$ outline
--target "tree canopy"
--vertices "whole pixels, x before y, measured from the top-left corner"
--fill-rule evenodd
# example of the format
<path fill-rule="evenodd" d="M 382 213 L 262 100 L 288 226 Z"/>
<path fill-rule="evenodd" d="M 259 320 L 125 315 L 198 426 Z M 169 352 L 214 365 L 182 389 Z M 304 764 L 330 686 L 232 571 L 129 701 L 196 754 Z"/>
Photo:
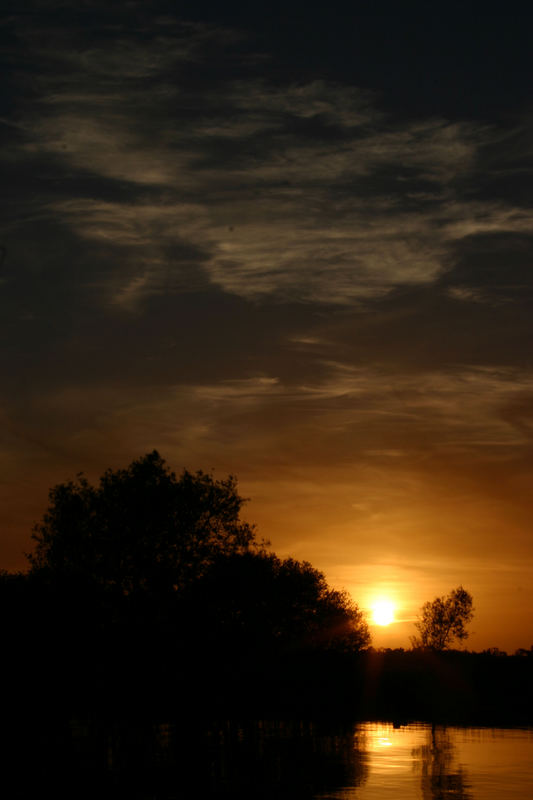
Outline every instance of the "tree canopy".
<path fill-rule="evenodd" d="M 465 626 L 473 619 L 473 599 L 469 592 L 460 586 L 450 592 L 448 596 L 438 597 L 424 604 L 415 626 L 419 632 L 419 637 L 413 637 L 411 641 L 414 647 L 431 648 L 437 650 L 446 650 L 456 641 L 463 641 L 470 635 Z"/>
<path fill-rule="evenodd" d="M 203 608 L 202 616 L 214 631 L 222 631 L 225 640 L 239 641 L 250 646 L 280 646 L 284 648 L 334 650 L 338 652 L 356 652 L 370 646 L 370 634 L 362 612 L 347 593 L 330 588 L 323 573 L 308 563 L 289 558 L 280 560 L 275 554 L 262 551 L 232 556 L 217 562 L 200 581 L 190 588 L 195 597 L 191 605 L 198 611 Z"/>
<path fill-rule="evenodd" d="M 34 527 L 35 552 L 29 554 L 30 576 L 60 595 L 79 618 L 82 610 L 91 619 L 91 609 L 99 609 L 105 625 L 147 626 L 164 637 L 177 638 L 189 651 L 222 648 L 240 652 L 254 652 L 295 647 L 354 652 L 367 648 L 371 639 L 362 613 L 346 593 L 330 589 L 323 574 L 306 562 L 279 558 L 257 542 L 254 528 L 239 517 L 244 502 L 233 476 L 217 481 L 210 473 L 184 471 L 177 477 L 155 450 L 122 469 L 105 471 L 95 487 L 81 473 L 76 480 L 56 485 L 49 492 L 49 506 L 40 523 Z"/>
<path fill-rule="evenodd" d="M 79 577 L 122 594 L 129 594 L 144 590 L 160 592 L 179 589 L 204 573 L 208 566 L 221 556 L 245 552 L 256 546 L 254 528 L 239 518 L 244 501 L 237 491 L 237 484 L 233 475 L 221 481 L 202 471 L 191 473 L 185 470 L 177 478 L 156 450 L 130 463 L 126 469 L 107 470 L 95 487 L 81 473 L 76 480 L 54 486 L 49 493 L 50 505 L 43 518 L 34 528 L 32 537 L 36 543 L 34 552 L 28 555 L 32 573 L 49 573 L 54 579 Z"/>

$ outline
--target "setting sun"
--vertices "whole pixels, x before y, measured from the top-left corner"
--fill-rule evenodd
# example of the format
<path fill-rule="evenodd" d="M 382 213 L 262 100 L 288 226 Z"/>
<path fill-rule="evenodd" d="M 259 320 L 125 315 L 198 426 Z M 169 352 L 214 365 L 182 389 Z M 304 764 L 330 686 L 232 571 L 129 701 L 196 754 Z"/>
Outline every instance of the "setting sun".
<path fill-rule="evenodd" d="M 387 600 L 381 600 L 373 604 L 372 608 L 373 620 L 374 624 L 382 626 L 386 626 L 394 622 L 394 604 Z"/>

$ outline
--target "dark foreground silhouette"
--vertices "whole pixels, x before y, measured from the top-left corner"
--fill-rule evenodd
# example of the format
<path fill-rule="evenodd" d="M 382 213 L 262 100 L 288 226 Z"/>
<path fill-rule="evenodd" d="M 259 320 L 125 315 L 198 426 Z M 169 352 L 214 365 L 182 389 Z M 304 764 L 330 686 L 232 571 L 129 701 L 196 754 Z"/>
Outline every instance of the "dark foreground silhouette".
<path fill-rule="evenodd" d="M 173 475 L 155 451 L 122 470 L 106 472 L 96 488 L 82 478 L 52 488 L 49 509 L 33 532 L 36 545 L 27 574 L 0 573 L 0 608 L 2 616 L 2 755 L 16 781 L 7 796 L 27 798 L 47 786 L 58 797 L 169 798 L 191 796 L 279 798 L 310 798 L 342 786 L 359 786 L 366 778 L 366 762 L 354 733 L 354 721 L 372 719 L 495 726 L 533 724 L 533 656 L 530 650 L 514 656 L 436 650 L 429 647 L 406 651 L 373 651 L 364 615 L 347 594 L 330 589 L 323 574 L 306 562 L 279 558 L 256 541 L 254 529 L 239 518 L 242 503 L 233 478 L 218 482 L 204 473 Z M 446 751 L 434 738 L 419 755 L 427 793 L 442 784 Z M 461 786 L 461 775 L 453 775 L 454 786 Z"/>
<path fill-rule="evenodd" d="M 272 558 L 243 555 L 230 558 L 198 582 L 169 609 L 153 603 L 153 599 L 124 598 L 116 605 L 82 584 L 52 584 L 27 575 L 3 575 L 0 580 L 0 604 L 3 609 L 2 668 L 6 690 L 3 703 L 4 711 L 64 717 L 96 714 L 107 718 L 128 716 L 167 719 L 175 715 L 208 718 L 219 716 L 421 720 L 468 724 L 533 724 L 533 653 L 527 650 L 511 657 L 497 653 L 420 650 L 373 651 L 359 647 L 353 630 L 342 636 L 344 620 L 326 606 L 321 621 L 314 593 L 305 605 L 298 591 L 280 590 L 284 580 L 295 590 L 284 570 L 272 571 Z M 284 611 L 299 603 L 303 607 L 284 618 Z M 300 580 L 310 576 L 290 565 Z"/>
<path fill-rule="evenodd" d="M 436 650 L 429 647 L 407 651 L 372 651 L 365 617 L 347 594 L 330 589 L 323 574 L 306 562 L 279 558 L 256 541 L 254 529 L 239 519 L 242 502 L 232 478 L 220 482 L 203 473 L 174 475 L 155 451 L 122 470 L 106 472 L 95 488 L 82 479 L 52 488 L 49 509 L 34 532 L 36 545 L 27 574 L 0 574 L 0 607 L 2 614 L 2 753 L 18 777 L 18 787 L 10 796 L 30 797 L 32 787 L 55 782 L 61 772 L 68 796 L 176 797 L 202 795 L 202 787 L 220 797 L 313 797 L 313 793 L 364 780 L 364 760 L 352 758 L 348 779 L 339 780 L 339 752 L 354 739 L 322 738 L 312 726 L 343 725 L 370 719 L 491 725 L 533 724 L 533 657 L 530 650 L 514 656 Z M 69 769 L 86 778 L 73 789 Z M 277 749 L 270 760 L 262 758 L 276 740 Z M 260 724 L 277 733 L 268 737 Z M 164 730 L 173 719 L 172 736 Z M 285 744 L 283 730 L 293 731 Z M 250 727 L 245 737 L 238 725 Z M 242 742 L 254 741 L 252 751 Z"/>

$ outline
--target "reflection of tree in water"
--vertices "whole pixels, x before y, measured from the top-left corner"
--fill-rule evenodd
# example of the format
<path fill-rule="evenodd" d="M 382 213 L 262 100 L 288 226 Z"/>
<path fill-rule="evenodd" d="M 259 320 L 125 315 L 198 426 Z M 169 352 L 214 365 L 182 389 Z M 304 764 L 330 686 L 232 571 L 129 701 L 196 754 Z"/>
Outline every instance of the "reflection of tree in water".
<path fill-rule="evenodd" d="M 366 777 L 366 770 L 359 747 L 359 742 L 352 725 L 329 727 L 323 723 L 262 721 L 242 724 L 230 723 L 211 731 L 211 789 L 226 796 L 237 797 L 241 796 L 263 798 L 312 798 L 318 793 L 333 791 L 342 787 L 362 785 Z"/>
<path fill-rule="evenodd" d="M 141 800 L 169 800 L 179 797 L 200 797 L 239 800 L 310 800 L 320 794 L 330 794 L 342 788 L 361 786 L 367 778 L 367 767 L 364 761 L 361 741 L 354 725 L 332 725 L 295 721 L 226 721 L 207 724 L 153 724 L 149 722 L 110 724 L 92 730 L 86 726 L 73 730 L 76 752 L 69 753 L 71 769 L 76 761 L 83 765 L 85 785 L 91 775 L 91 791 L 106 799 L 119 789 L 121 795 Z M 78 780 L 71 774 L 70 786 Z"/>
<path fill-rule="evenodd" d="M 468 789 L 467 774 L 462 766 L 456 763 L 456 752 L 449 733 L 445 728 L 438 728 L 434 727 L 428 731 L 428 743 L 413 749 L 412 754 L 416 770 L 420 770 L 422 795 L 423 800 L 449 800 L 453 797 L 457 800 L 470 800 L 472 796 Z"/>

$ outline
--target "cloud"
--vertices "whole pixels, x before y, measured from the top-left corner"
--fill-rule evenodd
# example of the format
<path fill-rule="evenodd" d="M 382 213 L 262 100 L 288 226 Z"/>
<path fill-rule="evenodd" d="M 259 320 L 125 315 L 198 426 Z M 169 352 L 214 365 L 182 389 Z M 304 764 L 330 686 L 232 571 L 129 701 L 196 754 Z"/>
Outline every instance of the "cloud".
<path fill-rule="evenodd" d="M 185 121 L 172 144 L 168 144 L 174 122 L 171 118 L 157 150 L 142 135 L 135 132 L 128 115 L 107 121 L 80 116 L 48 118 L 30 149 L 50 150 L 79 169 L 90 169 L 104 178 L 157 187 L 165 195 L 149 206 L 136 189 L 129 203 L 102 204 L 86 197 L 52 206 L 86 239 L 107 237 L 116 244 L 156 245 L 186 235 L 192 246 L 210 252 L 205 267 L 212 282 L 226 291 L 251 299 L 273 296 L 281 299 L 344 305 L 384 294 L 399 285 L 423 285 L 433 282 L 445 270 L 448 241 L 471 233 L 475 229 L 449 221 L 451 216 L 464 221 L 465 209 L 441 199 L 440 206 L 402 208 L 403 189 L 394 170 L 416 168 L 419 180 L 434 180 L 443 185 L 450 180 L 453 161 L 459 170 L 469 148 L 464 142 L 458 157 L 452 146 L 447 157 L 449 141 L 462 136 L 461 131 L 450 132 L 439 123 L 414 132 L 402 131 L 386 135 L 373 130 L 325 150 L 323 142 L 310 144 L 278 130 L 279 143 L 268 141 L 269 116 L 263 109 L 261 125 L 268 142 L 261 142 L 258 154 L 248 164 L 224 160 L 204 166 L 198 159 L 230 131 L 240 142 L 240 150 L 250 145 L 238 122 L 232 131 L 231 112 L 217 134 L 188 131 Z M 357 190 L 357 176 L 371 174 L 386 163 L 391 171 L 391 194 L 374 196 Z M 342 106 L 336 124 L 341 126 L 345 113 Z M 151 282 L 137 283 L 139 293 Z M 127 218 L 135 223 L 125 229 Z M 328 86 L 321 93 L 329 98 Z M 505 227 L 505 213 L 499 225 Z M 311 105 L 316 104 L 315 88 Z M 152 239 L 147 238 L 152 223 Z M 434 153 L 441 153 L 440 164 Z"/>
<path fill-rule="evenodd" d="M 449 270 L 456 241 L 491 231 L 524 232 L 531 226 L 531 213 L 508 204 L 469 199 L 462 187 L 475 180 L 481 151 L 498 138 L 487 125 L 438 119 L 394 121 L 380 109 L 378 96 L 354 86 L 319 80 L 281 84 L 268 80 L 269 60 L 262 61 L 268 77 L 259 78 L 250 67 L 253 48 L 238 31 L 162 18 L 148 19 L 137 9 L 129 26 L 111 25 L 102 39 L 90 41 L 79 24 L 67 39 L 64 29 L 51 27 L 47 41 L 30 30 L 24 38 L 27 49 L 45 65 L 39 79 L 41 97 L 23 117 L 25 140 L 14 148 L 18 159 L 47 160 L 61 174 L 92 175 L 95 181 L 127 188 L 128 199 L 110 202 L 94 196 L 80 193 L 65 200 L 48 197 L 45 205 L 89 245 L 107 240 L 116 247 L 144 249 L 137 267 L 118 278 L 116 270 L 110 271 L 110 292 L 118 305 L 134 309 L 155 292 L 185 291 L 184 282 L 167 277 L 180 271 L 179 257 L 171 265 L 163 249 L 177 243 L 206 256 L 196 267 L 215 287 L 253 302 L 274 301 L 349 306 L 382 297 L 397 287 L 433 285 Z M 242 48 L 239 57 L 232 55 L 236 42 Z M 190 281 L 194 270 L 186 269 Z"/>
<path fill-rule="evenodd" d="M 149 442 L 187 442 L 187 448 L 209 459 L 231 442 L 232 459 L 244 463 L 254 452 L 263 464 L 279 464 L 280 453 L 290 453 L 289 463 L 299 468 L 317 462 L 322 470 L 349 464 L 371 470 L 407 469 L 436 470 L 462 462 L 461 470 L 476 463 L 510 464 L 529 452 L 532 444 L 533 374 L 510 369 L 472 368 L 418 375 L 387 372 L 329 363 L 322 379 L 313 383 L 286 383 L 277 376 L 259 375 L 213 383 L 180 384 L 133 390 L 118 385 L 91 389 L 72 386 L 50 391 L 40 398 L 37 429 L 42 430 L 42 417 L 47 415 L 49 436 L 55 437 L 57 426 L 62 427 L 65 446 L 106 452 L 111 441 L 136 439 L 149 449 Z"/>

